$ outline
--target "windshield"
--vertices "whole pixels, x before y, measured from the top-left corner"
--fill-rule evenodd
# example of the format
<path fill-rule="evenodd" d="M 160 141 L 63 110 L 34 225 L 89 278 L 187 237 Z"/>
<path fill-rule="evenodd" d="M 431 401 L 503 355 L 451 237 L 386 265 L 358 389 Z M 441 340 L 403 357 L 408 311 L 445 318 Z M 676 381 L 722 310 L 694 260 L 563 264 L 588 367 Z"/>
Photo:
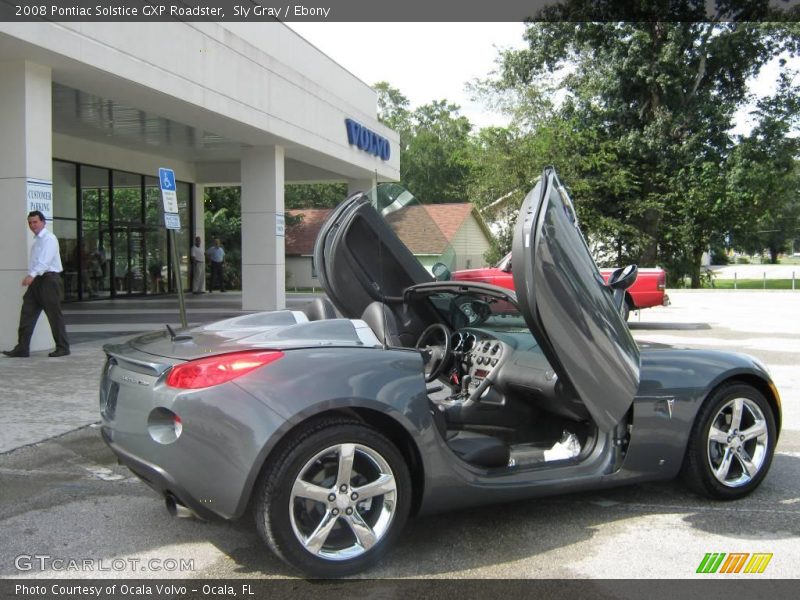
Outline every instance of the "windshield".
<path fill-rule="evenodd" d="M 523 317 L 517 307 L 510 298 L 500 299 L 495 295 L 484 294 L 479 291 L 458 289 L 452 291 L 437 291 L 428 295 L 428 300 L 447 323 L 454 329 L 479 326 L 483 329 L 498 331 L 515 332 L 529 332 Z"/>
<path fill-rule="evenodd" d="M 461 214 L 472 207 L 450 208 L 458 205 L 429 204 L 424 206 L 404 187 L 396 183 L 383 183 L 366 194 L 372 206 L 411 252 L 416 260 L 436 279 L 441 281 L 450 279 L 450 273 L 457 269 L 464 268 L 463 264 L 469 259 L 458 259 L 452 245 L 453 238 L 461 232 L 457 230 L 458 223 L 453 223 L 453 215 Z"/>

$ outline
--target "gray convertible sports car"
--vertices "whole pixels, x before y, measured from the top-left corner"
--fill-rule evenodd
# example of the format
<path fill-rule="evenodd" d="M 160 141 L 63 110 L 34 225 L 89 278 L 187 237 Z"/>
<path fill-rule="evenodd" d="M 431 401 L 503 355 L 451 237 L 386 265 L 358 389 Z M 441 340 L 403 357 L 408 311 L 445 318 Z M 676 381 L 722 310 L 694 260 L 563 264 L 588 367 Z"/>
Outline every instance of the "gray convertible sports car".
<path fill-rule="evenodd" d="M 360 571 L 379 558 L 399 535 L 409 515 L 681 476 L 696 492 L 718 499 L 737 499 L 755 490 L 768 472 L 780 430 L 780 397 L 763 364 L 742 354 L 636 345 L 613 300 L 635 278 L 635 267 L 619 271 L 606 286 L 587 249 L 570 199 L 550 168 L 523 202 L 513 242 L 515 294 L 498 287 L 447 280 L 447 255 L 435 266 L 436 280 L 400 240 L 394 230 L 411 227 L 423 240 L 436 235 L 409 193 L 392 184 L 349 197 L 330 215 L 314 247 L 317 272 L 330 300 L 320 298 L 301 312 L 285 310 L 248 315 L 185 331 L 162 330 L 105 349 L 107 356 L 100 392 L 103 437 L 122 462 L 160 494 L 173 514 L 234 519 L 252 511 L 263 540 L 282 559 L 310 576 L 332 577 Z"/>

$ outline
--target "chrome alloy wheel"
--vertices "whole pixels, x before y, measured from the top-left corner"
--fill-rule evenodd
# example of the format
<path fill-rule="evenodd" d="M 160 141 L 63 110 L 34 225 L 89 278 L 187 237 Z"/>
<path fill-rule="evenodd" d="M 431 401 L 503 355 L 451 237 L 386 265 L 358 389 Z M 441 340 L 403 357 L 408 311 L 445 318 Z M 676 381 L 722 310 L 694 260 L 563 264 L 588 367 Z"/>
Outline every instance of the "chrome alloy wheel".
<path fill-rule="evenodd" d="M 343 443 L 329 447 L 315 455 L 301 468 L 292 488 L 289 504 L 290 522 L 296 538 L 309 553 L 324 559 L 337 561 L 355 558 L 365 553 L 383 538 L 388 531 L 397 508 L 397 486 L 395 477 L 388 463 L 378 452 L 366 446 L 352 443 Z"/>
<path fill-rule="evenodd" d="M 741 487 L 747 484 L 759 473 L 766 459 L 769 441 L 769 431 L 765 417 L 760 407 L 752 399 L 739 397 L 731 400 L 723 405 L 712 420 L 708 436 L 708 448 L 707 453 L 710 466 L 714 476 L 722 485 L 731 488 Z"/>

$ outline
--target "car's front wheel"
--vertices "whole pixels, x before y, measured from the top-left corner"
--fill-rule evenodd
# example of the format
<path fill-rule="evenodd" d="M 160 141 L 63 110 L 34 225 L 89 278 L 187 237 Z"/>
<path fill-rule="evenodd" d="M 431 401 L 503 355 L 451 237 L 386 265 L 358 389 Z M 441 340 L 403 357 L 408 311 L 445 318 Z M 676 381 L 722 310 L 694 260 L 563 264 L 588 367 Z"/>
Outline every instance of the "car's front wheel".
<path fill-rule="evenodd" d="M 257 493 L 255 511 L 258 530 L 271 549 L 287 563 L 313 577 L 337 577 L 362 571 L 381 557 L 405 524 L 411 503 L 411 482 L 405 460 L 392 442 L 376 431 L 357 422 L 330 419 L 318 422 L 299 431 L 267 466 Z"/>
<path fill-rule="evenodd" d="M 768 472 L 773 457 L 777 434 L 773 409 L 759 390 L 747 384 L 735 384 L 725 386 L 716 391 L 703 406 L 694 425 L 682 471 L 683 479 L 695 492 L 715 498 L 729 500 L 741 498 L 753 491 L 761 482 Z"/>

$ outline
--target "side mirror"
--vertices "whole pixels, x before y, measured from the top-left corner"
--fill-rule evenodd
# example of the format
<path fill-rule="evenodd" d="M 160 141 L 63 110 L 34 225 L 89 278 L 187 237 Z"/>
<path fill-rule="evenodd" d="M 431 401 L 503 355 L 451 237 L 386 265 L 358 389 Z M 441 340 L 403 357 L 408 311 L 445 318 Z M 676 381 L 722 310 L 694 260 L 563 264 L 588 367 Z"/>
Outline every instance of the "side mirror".
<path fill-rule="evenodd" d="M 625 290 L 632 286 L 636 280 L 638 273 L 638 266 L 634 264 L 625 267 L 616 269 L 610 276 L 607 284 L 613 291 L 613 301 L 615 306 L 619 313 L 623 316 L 623 320 L 627 320 L 627 312 L 625 302 Z"/>
<path fill-rule="evenodd" d="M 638 266 L 634 264 L 621 268 L 619 268 L 612 272 L 608 280 L 608 286 L 615 290 L 627 290 L 635 281 L 638 274 Z"/>
<path fill-rule="evenodd" d="M 486 302 L 465 296 L 454 299 L 454 307 L 458 312 L 451 318 L 454 325 L 458 324 L 458 328 L 465 326 L 478 326 L 487 320 L 491 315 L 491 308 Z M 466 318 L 466 323 L 462 322 Z"/>
<path fill-rule="evenodd" d="M 432 273 L 437 281 L 446 281 L 450 280 L 451 275 L 450 271 L 445 264 L 441 262 L 436 262 L 432 267 Z"/>

